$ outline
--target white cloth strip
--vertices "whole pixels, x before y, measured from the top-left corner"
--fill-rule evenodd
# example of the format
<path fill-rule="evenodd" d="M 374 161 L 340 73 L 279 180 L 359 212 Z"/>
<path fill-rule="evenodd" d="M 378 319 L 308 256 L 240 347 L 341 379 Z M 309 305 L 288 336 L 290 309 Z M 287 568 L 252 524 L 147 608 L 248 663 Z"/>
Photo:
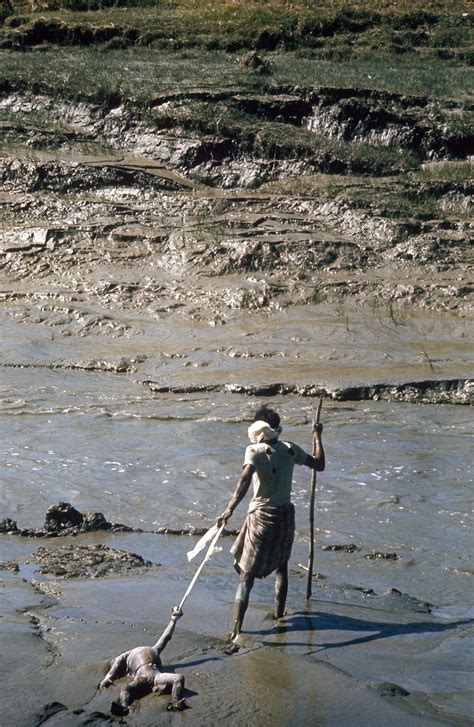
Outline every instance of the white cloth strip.
<path fill-rule="evenodd" d="M 197 570 L 184 595 L 179 605 L 179 608 L 182 609 L 183 605 L 190 593 L 202 570 L 205 564 L 209 559 L 215 549 L 216 544 L 225 526 L 224 522 L 218 529 L 212 541 L 206 554 Z"/>
<path fill-rule="evenodd" d="M 218 531 L 219 527 L 215 524 L 202 536 L 193 549 L 187 552 L 188 563 L 197 556 L 206 546 L 209 541 L 212 540 Z"/>

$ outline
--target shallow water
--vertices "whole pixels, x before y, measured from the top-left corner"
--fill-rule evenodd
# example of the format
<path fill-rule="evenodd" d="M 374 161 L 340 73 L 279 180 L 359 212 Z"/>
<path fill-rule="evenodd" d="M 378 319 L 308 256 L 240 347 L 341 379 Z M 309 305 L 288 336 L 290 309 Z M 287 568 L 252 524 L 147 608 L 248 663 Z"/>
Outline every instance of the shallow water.
<path fill-rule="evenodd" d="M 65 499 L 82 511 L 101 510 L 112 521 L 152 530 L 160 526 L 180 528 L 209 526 L 226 505 L 240 470 L 246 441 L 247 422 L 258 401 L 246 397 L 218 394 L 153 396 L 130 375 L 11 368 L 2 370 L 0 478 L 3 484 L 0 505 L 2 514 L 16 519 L 19 527 L 42 525 L 47 507 Z M 346 404 L 325 402 L 323 409 L 327 470 L 318 476 L 316 507 L 316 569 L 336 584 L 348 583 L 381 593 L 390 586 L 438 606 L 446 617 L 474 615 L 472 513 L 472 466 L 470 462 L 473 428 L 471 412 L 468 407 L 397 405 L 380 402 Z M 309 449 L 313 401 L 288 396 L 272 402 L 283 412 L 284 436 Z M 295 468 L 294 501 L 297 507 L 297 534 L 291 563 L 294 568 L 307 560 L 310 471 L 304 468 Z M 361 549 L 353 554 L 320 550 L 322 545 L 354 543 Z M 399 560 L 369 560 L 363 556 L 372 552 L 397 553 Z M 247 509 L 243 502 L 228 525 L 238 529 Z M 229 567 L 229 579 L 234 578 L 227 549 L 218 560 Z"/>

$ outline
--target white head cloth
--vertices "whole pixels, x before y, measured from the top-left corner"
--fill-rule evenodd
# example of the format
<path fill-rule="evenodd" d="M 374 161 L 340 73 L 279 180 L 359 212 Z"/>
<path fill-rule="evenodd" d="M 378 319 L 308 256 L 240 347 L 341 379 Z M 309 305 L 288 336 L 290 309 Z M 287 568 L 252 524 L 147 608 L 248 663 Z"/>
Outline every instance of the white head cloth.
<path fill-rule="evenodd" d="M 255 443 L 268 442 L 278 438 L 281 431 L 281 426 L 276 430 L 274 429 L 266 422 L 259 420 L 253 423 L 248 429 L 248 435 L 251 443 Z"/>

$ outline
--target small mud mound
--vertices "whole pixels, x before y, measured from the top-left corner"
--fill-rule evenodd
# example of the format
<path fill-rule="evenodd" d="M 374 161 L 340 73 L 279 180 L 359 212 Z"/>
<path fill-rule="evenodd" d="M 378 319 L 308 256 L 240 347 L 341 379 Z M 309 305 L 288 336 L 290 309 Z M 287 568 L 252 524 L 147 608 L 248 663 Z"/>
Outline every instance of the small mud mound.
<path fill-rule="evenodd" d="M 65 529 L 73 528 L 82 526 L 84 521 L 84 517 L 81 513 L 68 503 L 63 502 L 52 506 L 47 510 L 45 521 L 45 529 L 50 532 L 58 532 Z M 104 522 L 105 524 L 105 518 L 103 518 Z"/>
<path fill-rule="evenodd" d="M 65 578 L 85 577 L 90 578 L 99 578 L 111 575 L 128 575 L 136 572 L 140 572 L 157 564 L 144 560 L 140 555 L 126 551 L 114 549 L 101 544 L 94 545 L 65 545 L 55 549 L 41 547 L 32 558 L 33 562 L 40 564 L 39 572 Z"/>
<path fill-rule="evenodd" d="M 242 71 L 249 71 L 263 75 L 271 73 L 271 64 L 254 51 L 250 51 L 242 58 L 239 64 L 239 69 Z"/>
<path fill-rule="evenodd" d="M 396 608 L 400 610 L 413 611 L 421 613 L 431 613 L 433 608 L 433 604 L 419 599 L 406 593 L 402 592 L 393 587 L 386 590 L 383 597 L 390 603 L 391 608 Z"/>
<path fill-rule="evenodd" d="M 324 551 L 332 551 L 336 552 L 341 551 L 348 553 L 353 553 L 361 550 L 361 548 L 353 543 L 347 544 L 332 544 L 323 546 L 322 549 Z"/>
<path fill-rule="evenodd" d="M 91 512 L 81 513 L 69 503 L 61 502 L 48 507 L 43 528 L 33 529 L 19 529 L 16 522 L 8 517 L 0 521 L 0 533 L 20 535 L 26 537 L 44 537 L 75 536 L 83 533 L 100 531 L 119 532 L 141 532 L 141 530 L 132 528 L 122 524 L 108 522 L 102 512 Z"/>

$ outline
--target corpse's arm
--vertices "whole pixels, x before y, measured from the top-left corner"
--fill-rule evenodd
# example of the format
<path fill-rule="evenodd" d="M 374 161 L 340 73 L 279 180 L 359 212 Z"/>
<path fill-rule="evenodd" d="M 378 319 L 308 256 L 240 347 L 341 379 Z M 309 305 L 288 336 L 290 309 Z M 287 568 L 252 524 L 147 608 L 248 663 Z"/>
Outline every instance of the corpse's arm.
<path fill-rule="evenodd" d="M 116 679 L 126 674 L 126 664 L 128 656 L 131 651 L 127 651 L 115 658 L 109 670 L 102 681 L 100 682 L 99 687 L 100 689 L 104 689 L 112 685 L 115 679 Z"/>
<path fill-rule="evenodd" d="M 177 605 L 172 611 L 171 619 L 162 635 L 154 645 L 153 648 L 159 653 L 161 653 L 172 637 L 175 629 L 177 620 L 183 615 L 182 611 Z"/>
<path fill-rule="evenodd" d="M 325 454 L 321 436 L 323 430 L 323 426 L 320 422 L 313 426 L 313 431 L 315 447 L 314 456 L 308 454 L 304 464 L 308 467 L 317 471 L 324 471 L 325 467 Z"/>
<path fill-rule="evenodd" d="M 249 488 L 255 469 L 254 465 L 246 464 L 243 468 L 242 473 L 238 481 L 234 492 L 225 511 L 218 517 L 216 522 L 219 527 L 226 522 L 232 515 L 235 509 L 245 496 Z"/>

